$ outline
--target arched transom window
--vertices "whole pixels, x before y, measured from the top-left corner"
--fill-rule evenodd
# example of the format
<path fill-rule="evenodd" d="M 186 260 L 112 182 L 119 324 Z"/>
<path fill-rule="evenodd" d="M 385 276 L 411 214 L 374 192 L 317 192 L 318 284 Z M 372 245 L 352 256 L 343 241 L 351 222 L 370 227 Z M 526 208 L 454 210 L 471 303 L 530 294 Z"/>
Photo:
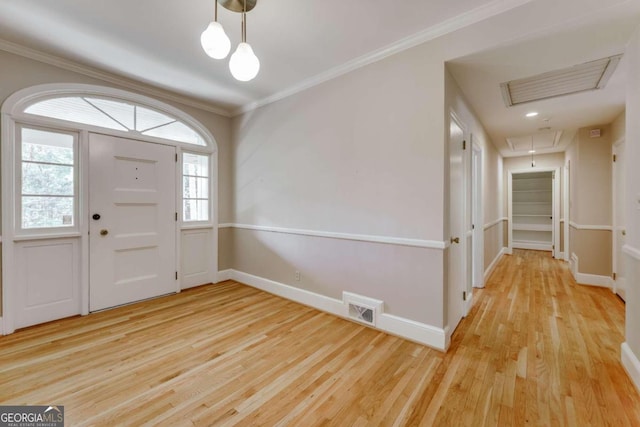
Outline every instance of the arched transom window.
<path fill-rule="evenodd" d="M 98 96 L 64 96 L 37 101 L 25 108 L 24 112 L 28 114 L 57 119 L 153 137 L 161 138 L 194 145 L 203 146 L 208 145 L 202 135 L 190 126 L 177 118 L 151 108 L 130 102 Z"/>

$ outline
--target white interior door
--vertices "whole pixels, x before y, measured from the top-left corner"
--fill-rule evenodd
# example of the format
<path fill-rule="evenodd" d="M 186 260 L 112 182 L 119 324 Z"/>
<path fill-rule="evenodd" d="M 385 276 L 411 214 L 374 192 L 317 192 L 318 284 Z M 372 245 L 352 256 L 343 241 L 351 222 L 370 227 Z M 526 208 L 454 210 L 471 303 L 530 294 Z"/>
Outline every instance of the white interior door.
<path fill-rule="evenodd" d="M 625 257 L 622 249 L 626 242 L 626 228 L 625 203 L 625 145 L 624 142 L 614 146 L 613 150 L 616 160 L 613 165 L 614 185 L 614 259 L 615 286 L 616 292 L 624 301 L 626 298 L 626 278 L 624 261 Z"/>
<path fill-rule="evenodd" d="M 177 291 L 176 275 L 175 148 L 168 146 L 91 133 L 89 147 L 90 164 L 89 207 L 90 211 L 89 244 L 90 274 L 90 312 Z"/>
<path fill-rule="evenodd" d="M 473 278 L 472 283 L 473 287 L 484 287 L 484 231 L 483 226 L 484 220 L 482 200 L 482 153 L 479 147 L 474 143 L 472 154 L 472 215 L 473 249 L 472 262 Z"/>
<path fill-rule="evenodd" d="M 452 118 L 450 128 L 450 222 L 451 244 L 449 248 L 448 265 L 449 281 L 448 292 L 448 319 L 449 333 L 453 333 L 463 315 L 464 307 L 463 293 L 466 288 L 465 281 L 468 275 L 465 263 L 466 256 L 465 245 L 466 238 L 464 234 L 465 229 L 464 224 L 465 216 L 464 195 L 464 154 L 463 145 L 464 137 L 462 129 Z"/>

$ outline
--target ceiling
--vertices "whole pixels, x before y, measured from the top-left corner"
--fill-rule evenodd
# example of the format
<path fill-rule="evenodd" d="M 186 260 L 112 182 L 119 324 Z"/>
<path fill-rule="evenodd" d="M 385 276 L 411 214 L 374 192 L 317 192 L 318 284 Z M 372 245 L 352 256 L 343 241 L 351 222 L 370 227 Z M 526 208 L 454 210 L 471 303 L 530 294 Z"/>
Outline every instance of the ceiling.
<path fill-rule="evenodd" d="M 188 7 L 180 0 L 22 0 L 0 2 L 0 48 L 38 52 L 142 82 L 200 101 L 200 105 L 227 115 L 279 98 L 391 53 L 458 29 L 458 46 L 476 46 L 475 53 L 448 61 L 448 67 L 483 124 L 496 148 L 506 157 L 527 154 L 533 144 L 538 153 L 563 151 L 580 127 L 609 123 L 623 110 L 625 91 L 625 57 L 604 89 L 508 107 L 503 100 L 499 84 L 623 53 L 625 45 L 640 20 L 640 0 L 445 0 L 403 0 L 401 7 L 386 0 L 294 0 L 260 1 L 248 15 L 248 41 L 262 62 L 258 78 L 246 83 L 235 81 L 228 70 L 228 60 L 212 60 L 201 49 L 199 36 L 213 16 L 213 0 L 190 0 Z M 219 7 L 219 19 L 235 47 L 240 40 L 240 16 Z M 514 27 L 522 30 L 491 44 L 477 44 L 478 40 L 492 37 L 493 30 L 508 33 Z M 489 30 L 485 25 L 474 33 L 465 32 L 475 23 L 499 14 Z M 538 22 L 526 12 L 532 10 L 542 11 Z M 529 111 L 540 112 L 536 118 L 524 118 Z M 501 13 L 511 9 L 517 13 Z"/>
<path fill-rule="evenodd" d="M 456 59 L 448 63 L 449 69 L 478 116 L 496 147 L 504 157 L 527 155 L 533 142 L 536 154 L 564 151 L 579 128 L 611 123 L 624 109 L 626 81 L 626 63 L 624 56 L 604 89 L 569 95 L 507 107 L 502 95 L 500 84 L 513 80 L 525 78 L 623 53 L 627 43 L 640 20 L 640 2 L 628 2 L 618 7 L 602 10 L 583 19 L 567 23 L 558 28 L 549 28 L 535 36 L 492 49 Z M 539 112 L 536 117 L 526 118 L 528 112 Z"/>
<path fill-rule="evenodd" d="M 231 111 L 303 84 L 310 79 L 425 30 L 490 5 L 493 13 L 500 12 L 495 0 L 403 0 L 400 8 L 386 0 L 294 0 L 260 1 L 248 15 L 248 40 L 261 62 L 261 70 L 257 78 L 247 84 L 234 80 L 228 69 L 228 59 L 219 61 L 208 58 L 201 48 L 199 38 L 213 16 L 214 0 L 190 0 L 186 8 L 184 0 L 22 0 L 0 2 L 0 39 L 108 71 L 208 102 Z M 219 19 L 235 47 L 240 42 L 240 15 L 219 7 Z M 504 10 L 529 0 L 502 0 Z"/>

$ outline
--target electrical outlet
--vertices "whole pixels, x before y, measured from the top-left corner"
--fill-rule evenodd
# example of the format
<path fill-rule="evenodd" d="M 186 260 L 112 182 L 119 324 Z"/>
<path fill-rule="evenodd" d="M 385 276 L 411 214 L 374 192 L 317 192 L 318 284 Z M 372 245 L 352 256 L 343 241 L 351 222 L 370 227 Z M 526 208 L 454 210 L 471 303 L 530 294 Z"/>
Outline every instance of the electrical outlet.
<path fill-rule="evenodd" d="M 295 273 L 295 279 L 296 281 L 300 281 L 300 272 L 296 270 Z"/>

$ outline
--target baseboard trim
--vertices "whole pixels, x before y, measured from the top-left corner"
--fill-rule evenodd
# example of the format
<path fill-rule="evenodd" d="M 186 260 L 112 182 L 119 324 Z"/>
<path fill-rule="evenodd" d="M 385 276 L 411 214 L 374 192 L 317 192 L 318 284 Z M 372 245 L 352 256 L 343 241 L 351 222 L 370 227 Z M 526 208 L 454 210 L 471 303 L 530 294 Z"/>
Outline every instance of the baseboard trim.
<path fill-rule="evenodd" d="M 502 256 L 506 254 L 506 252 L 507 248 L 503 247 L 499 252 L 491 263 L 487 268 L 484 273 L 484 283 L 486 283 L 489 277 L 490 277 Z"/>
<path fill-rule="evenodd" d="M 613 281 L 611 277 L 598 275 L 589 274 L 577 272 L 576 275 L 576 282 L 581 285 L 595 286 L 609 288 L 613 288 Z"/>
<path fill-rule="evenodd" d="M 579 268 L 579 260 L 578 256 L 574 253 L 572 253 L 571 258 L 571 271 L 573 276 L 575 280 L 578 284 L 583 285 L 603 287 L 607 288 L 612 289 L 614 284 L 612 278 L 608 276 L 596 275 L 584 273 L 580 273 Z"/>
<path fill-rule="evenodd" d="M 633 352 L 627 343 L 628 342 L 623 342 L 621 346 L 621 362 L 625 370 L 631 379 L 637 390 L 640 391 L 640 361 Z"/>
<path fill-rule="evenodd" d="M 521 242 L 513 241 L 512 247 L 516 249 L 536 250 L 547 251 L 552 251 L 552 245 L 547 243 L 525 242 Z"/>
<path fill-rule="evenodd" d="M 217 276 L 217 283 L 229 280 L 231 280 L 232 273 L 232 269 L 228 269 L 224 270 L 218 271 Z"/>
<path fill-rule="evenodd" d="M 219 272 L 218 278 L 224 277 L 222 273 L 227 274 L 230 279 L 301 304 L 306 305 L 339 317 L 348 319 L 348 309 L 342 300 L 329 297 L 254 275 L 231 269 Z M 441 351 L 446 351 L 448 347 L 448 341 L 444 329 L 383 312 L 378 317 L 376 329 L 428 346 Z"/>
<path fill-rule="evenodd" d="M 389 333 L 442 351 L 446 351 L 449 346 L 449 340 L 446 335 L 446 330 L 415 321 L 390 314 L 382 313 L 378 319 L 377 328 Z"/>
<path fill-rule="evenodd" d="M 330 313 L 339 316 L 344 317 L 343 312 L 344 306 L 341 300 L 325 296 L 268 279 L 232 269 L 232 279 L 272 294 Z"/>

